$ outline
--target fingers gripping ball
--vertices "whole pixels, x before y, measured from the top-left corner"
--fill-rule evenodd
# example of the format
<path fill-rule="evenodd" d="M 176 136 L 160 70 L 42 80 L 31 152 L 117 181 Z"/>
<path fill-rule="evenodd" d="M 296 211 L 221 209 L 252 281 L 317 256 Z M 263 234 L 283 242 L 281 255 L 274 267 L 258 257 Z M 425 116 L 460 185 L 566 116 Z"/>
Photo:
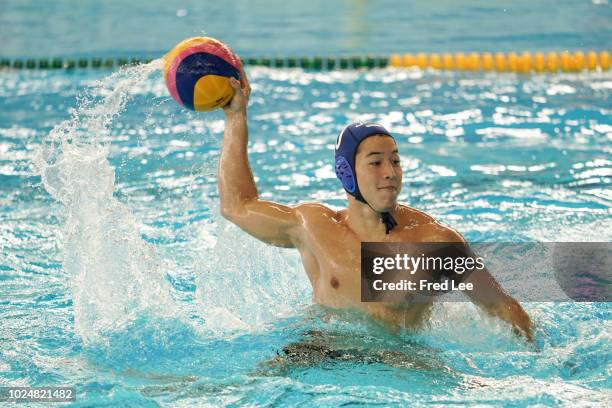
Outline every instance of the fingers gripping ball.
<path fill-rule="evenodd" d="M 242 66 L 240 60 L 227 45 L 215 39 L 208 37 L 195 37 L 183 41 L 175 46 L 164 58 L 164 78 L 168 89 L 172 97 L 180 104 L 192 110 L 199 111 L 209 111 L 226 105 L 232 98 L 234 94 L 234 90 L 230 84 L 229 78 L 233 77 L 240 81 Z"/>

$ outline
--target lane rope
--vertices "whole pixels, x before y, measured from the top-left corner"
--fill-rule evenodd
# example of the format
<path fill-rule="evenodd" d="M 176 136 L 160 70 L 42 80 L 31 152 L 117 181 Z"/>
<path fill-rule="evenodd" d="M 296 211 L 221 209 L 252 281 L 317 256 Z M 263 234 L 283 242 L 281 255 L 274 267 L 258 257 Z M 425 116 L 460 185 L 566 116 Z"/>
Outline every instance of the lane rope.
<path fill-rule="evenodd" d="M 430 68 L 442 70 L 514 72 L 518 73 L 541 72 L 577 72 L 585 70 L 610 70 L 610 53 L 606 51 L 590 51 L 586 52 L 580 51 L 571 52 L 567 51 L 560 52 L 536 53 L 524 52 L 519 54 L 514 52 L 504 53 L 463 53 L 427 54 L 423 53 L 413 54 L 395 54 L 390 57 L 389 64 L 394 67 L 417 67 L 423 69 Z"/>
<path fill-rule="evenodd" d="M 606 51 L 560 51 L 562 52 L 482 53 L 418 53 L 394 54 L 389 57 L 374 56 L 334 57 L 259 57 L 248 57 L 243 59 L 244 65 L 283 68 L 299 68 L 316 70 L 392 68 L 410 68 L 461 71 L 486 71 L 528 73 L 532 72 L 545 73 L 591 71 L 605 71 L 610 69 L 611 52 Z M 7 70 L 29 69 L 30 70 L 63 69 L 67 70 L 92 68 L 97 69 L 110 69 L 122 66 L 151 62 L 153 58 L 55 58 L 51 59 L 41 58 L 16 59 L 0 58 L 0 69 Z"/>

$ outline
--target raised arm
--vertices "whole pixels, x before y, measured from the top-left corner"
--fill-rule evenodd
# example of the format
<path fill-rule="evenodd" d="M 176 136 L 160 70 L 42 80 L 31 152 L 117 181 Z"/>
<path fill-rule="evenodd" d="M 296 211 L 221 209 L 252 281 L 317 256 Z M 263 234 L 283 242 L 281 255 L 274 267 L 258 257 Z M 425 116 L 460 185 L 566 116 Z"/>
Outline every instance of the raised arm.
<path fill-rule="evenodd" d="M 248 138 L 247 115 L 247 106 L 250 93 L 250 87 L 244 71 L 242 71 L 242 83 L 232 78 L 230 82 L 235 91 L 235 95 L 229 104 L 224 108 L 225 112 L 226 124 L 219 163 L 218 182 L 221 210 L 223 216 L 251 235 L 265 242 L 282 247 L 295 247 L 298 229 L 300 225 L 297 209 L 271 202 L 260 200 L 248 160 L 247 149 Z"/>

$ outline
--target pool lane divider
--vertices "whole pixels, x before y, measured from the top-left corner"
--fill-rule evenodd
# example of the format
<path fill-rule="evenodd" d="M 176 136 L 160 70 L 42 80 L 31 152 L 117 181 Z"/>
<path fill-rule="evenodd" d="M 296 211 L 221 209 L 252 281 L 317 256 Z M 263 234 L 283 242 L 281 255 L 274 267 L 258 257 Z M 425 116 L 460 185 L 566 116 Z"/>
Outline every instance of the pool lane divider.
<path fill-rule="evenodd" d="M 610 53 L 606 51 L 590 51 L 586 52 L 578 51 L 572 52 L 564 51 L 562 52 L 535 53 L 525 52 L 519 54 L 514 52 L 506 53 L 466 53 L 427 54 L 423 53 L 413 54 L 395 54 L 390 57 L 389 64 L 394 67 L 417 67 L 423 69 L 430 68 L 442 70 L 471 71 L 489 71 L 522 73 L 537 72 L 577 72 L 585 70 L 600 70 L 604 71 L 610 69 Z"/>
<path fill-rule="evenodd" d="M 459 71 L 488 71 L 526 73 L 535 72 L 549 73 L 606 70 L 610 69 L 611 52 L 605 51 L 577 51 L 573 52 L 563 51 L 562 52 L 484 53 L 418 53 L 394 54 L 389 57 L 372 56 L 338 57 L 307 57 L 295 58 L 265 57 L 259 58 L 249 57 L 242 60 L 246 65 L 282 68 L 300 68 L 316 70 L 355 69 L 367 69 L 391 67 L 398 68 L 414 68 Z M 152 58 L 96 58 L 12 59 L 2 58 L 0 62 L 0 69 L 27 69 L 31 70 L 64 69 L 105 69 L 151 62 Z"/>

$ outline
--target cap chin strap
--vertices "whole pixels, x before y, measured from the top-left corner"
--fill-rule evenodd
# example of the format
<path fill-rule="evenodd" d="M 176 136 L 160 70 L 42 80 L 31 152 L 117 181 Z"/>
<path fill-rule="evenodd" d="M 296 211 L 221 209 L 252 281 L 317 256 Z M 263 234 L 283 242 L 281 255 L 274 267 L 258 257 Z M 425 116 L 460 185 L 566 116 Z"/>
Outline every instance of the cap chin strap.
<path fill-rule="evenodd" d="M 370 208 L 381 216 L 381 220 L 385 226 L 386 234 L 389 234 L 392 229 L 398 225 L 397 221 L 393 217 L 390 212 L 384 212 L 380 213 L 371 207 L 371 206 L 363 197 L 359 191 L 355 197 L 357 200 L 369 206 Z"/>
<path fill-rule="evenodd" d="M 397 222 L 391 214 L 390 212 L 384 212 L 382 213 L 381 214 L 381 219 L 382 221 L 385 225 L 386 234 L 389 234 L 391 230 L 397 226 L 398 224 Z"/>

